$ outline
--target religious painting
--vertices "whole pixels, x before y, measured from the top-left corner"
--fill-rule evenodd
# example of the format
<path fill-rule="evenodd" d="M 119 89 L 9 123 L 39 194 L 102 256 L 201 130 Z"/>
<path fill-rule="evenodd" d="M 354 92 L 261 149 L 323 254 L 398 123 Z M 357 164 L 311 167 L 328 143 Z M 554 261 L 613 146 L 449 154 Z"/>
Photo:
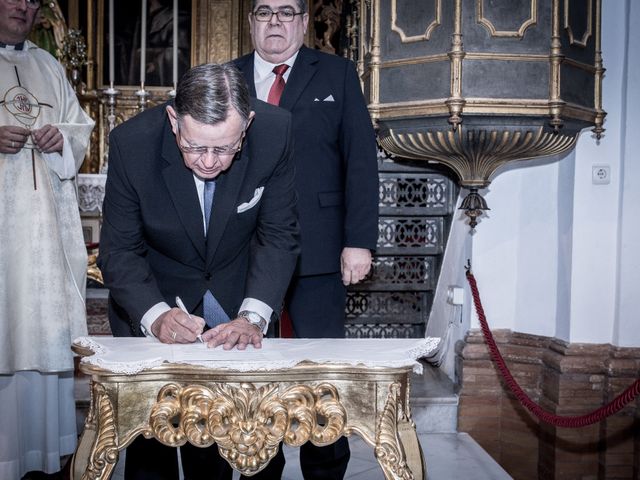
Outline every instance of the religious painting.
<path fill-rule="evenodd" d="M 99 82 L 104 86 L 112 84 L 118 86 L 173 87 L 182 74 L 190 67 L 191 51 L 191 22 L 192 0 L 142 0 L 126 2 L 113 0 L 101 0 L 102 13 L 102 51 L 98 53 L 101 60 L 99 67 Z"/>

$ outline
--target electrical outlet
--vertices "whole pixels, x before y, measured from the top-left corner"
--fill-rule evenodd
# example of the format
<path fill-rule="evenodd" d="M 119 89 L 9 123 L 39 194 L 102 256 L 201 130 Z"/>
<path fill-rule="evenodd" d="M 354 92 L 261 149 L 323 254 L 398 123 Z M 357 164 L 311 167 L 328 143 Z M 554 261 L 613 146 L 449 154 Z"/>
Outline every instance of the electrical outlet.
<path fill-rule="evenodd" d="M 464 301 L 464 289 L 459 286 L 453 285 L 448 287 L 447 296 L 447 302 L 452 305 L 463 305 Z"/>
<path fill-rule="evenodd" d="M 592 183 L 595 185 L 600 185 L 609 184 L 611 179 L 611 169 L 610 165 L 592 165 Z"/>

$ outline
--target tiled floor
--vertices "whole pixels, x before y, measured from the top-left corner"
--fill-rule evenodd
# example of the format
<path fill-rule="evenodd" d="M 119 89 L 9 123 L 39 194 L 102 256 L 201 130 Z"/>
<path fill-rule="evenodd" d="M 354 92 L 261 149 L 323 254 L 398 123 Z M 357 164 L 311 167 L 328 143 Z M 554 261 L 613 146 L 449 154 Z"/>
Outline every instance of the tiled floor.
<path fill-rule="evenodd" d="M 424 453 L 429 480 L 455 480 L 459 479 L 490 480 L 504 480 L 512 478 L 470 437 L 464 433 L 443 433 L 438 434 L 424 434 L 419 436 Z M 358 437 L 351 437 L 350 444 L 352 453 L 346 476 L 346 480 L 384 480 L 384 476 L 373 454 L 373 449 L 369 447 Z M 285 456 L 287 460 L 282 480 L 302 480 L 297 461 L 297 450 L 285 446 Z M 122 462 L 120 462 L 116 468 L 112 477 L 113 480 L 124 480 Z M 233 480 L 238 479 L 240 475 L 236 473 Z"/>

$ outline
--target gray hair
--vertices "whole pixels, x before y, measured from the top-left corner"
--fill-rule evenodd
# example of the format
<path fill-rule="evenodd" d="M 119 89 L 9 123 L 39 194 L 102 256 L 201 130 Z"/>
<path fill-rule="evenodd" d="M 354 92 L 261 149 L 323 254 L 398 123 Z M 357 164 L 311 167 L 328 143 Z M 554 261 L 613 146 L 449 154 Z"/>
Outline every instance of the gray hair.
<path fill-rule="evenodd" d="M 247 85 L 240 71 L 230 63 L 223 64 L 204 64 L 189 69 L 182 77 L 177 86 L 175 101 L 175 109 L 179 119 L 188 115 L 198 122 L 209 125 L 213 125 L 226 121 L 231 107 L 235 109 L 244 121 L 248 121 L 251 109 L 250 98 Z"/>
<path fill-rule="evenodd" d="M 307 0 L 295 0 L 295 2 L 298 8 L 301 12 L 307 13 Z M 260 2 L 260 0 L 252 0 L 252 12 L 254 12 Z"/>

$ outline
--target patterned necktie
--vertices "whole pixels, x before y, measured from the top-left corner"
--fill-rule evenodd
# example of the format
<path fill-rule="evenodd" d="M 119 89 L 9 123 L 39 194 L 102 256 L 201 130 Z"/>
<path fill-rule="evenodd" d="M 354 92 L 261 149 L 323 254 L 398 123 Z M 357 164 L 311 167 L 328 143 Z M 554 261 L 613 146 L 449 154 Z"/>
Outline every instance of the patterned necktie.
<path fill-rule="evenodd" d="M 273 71 L 276 75 L 273 83 L 271 87 L 267 98 L 267 102 L 273 105 L 279 105 L 280 99 L 282 95 L 283 91 L 285 87 L 285 81 L 283 76 L 289 66 L 286 64 L 281 64 L 273 68 Z"/>
<path fill-rule="evenodd" d="M 228 322 L 229 318 L 221 306 L 211 292 L 212 291 L 207 290 L 203 298 L 203 314 L 205 321 L 209 327 L 213 328 L 217 325 Z M 215 189 L 215 180 L 205 181 L 204 198 L 205 227 L 208 233 L 209 223 L 210 219 Z"/>

